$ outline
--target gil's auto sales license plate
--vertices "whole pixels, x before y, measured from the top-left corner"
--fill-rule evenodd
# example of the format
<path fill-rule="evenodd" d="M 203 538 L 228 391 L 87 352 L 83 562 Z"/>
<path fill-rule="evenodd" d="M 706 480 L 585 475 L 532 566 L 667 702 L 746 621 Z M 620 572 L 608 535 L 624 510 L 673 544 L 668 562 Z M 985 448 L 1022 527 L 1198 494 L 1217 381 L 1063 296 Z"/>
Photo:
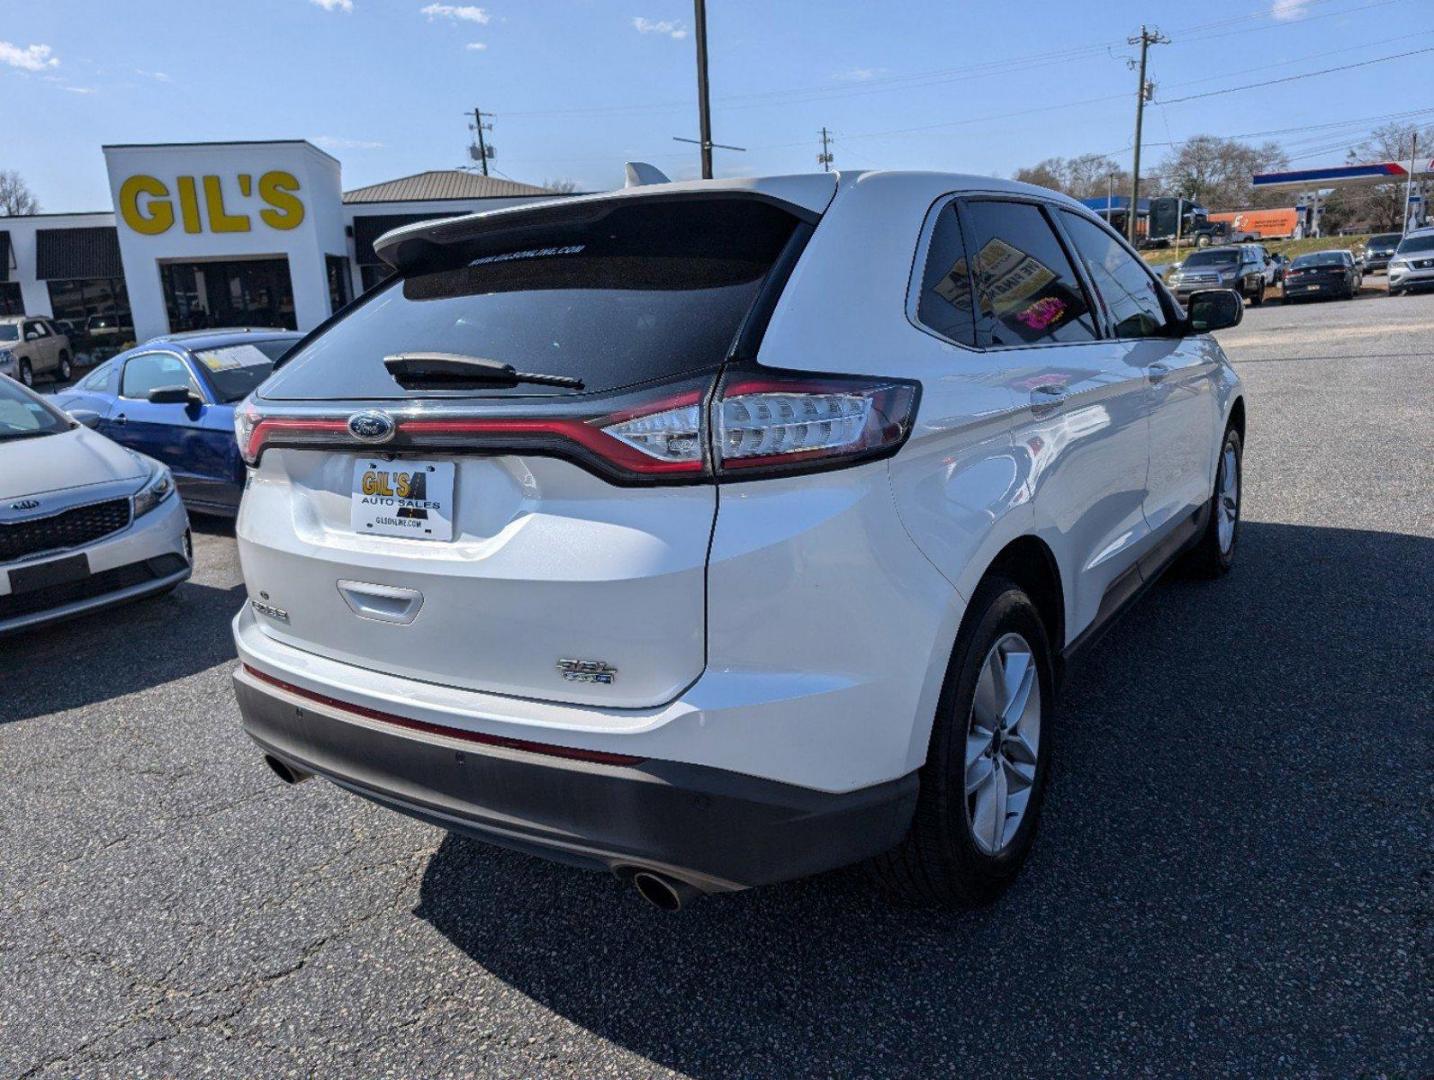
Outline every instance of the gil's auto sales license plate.
<path fill-rule="evenodd" d="M 452 516 L 455 466 L 452 462 L 394 461 L 360 458 L 355 463 L 351 504 L 351 525 L 356 532 L 374 535 L 395 536 L 426 540 L 450 541 L 453 536 Z"/>

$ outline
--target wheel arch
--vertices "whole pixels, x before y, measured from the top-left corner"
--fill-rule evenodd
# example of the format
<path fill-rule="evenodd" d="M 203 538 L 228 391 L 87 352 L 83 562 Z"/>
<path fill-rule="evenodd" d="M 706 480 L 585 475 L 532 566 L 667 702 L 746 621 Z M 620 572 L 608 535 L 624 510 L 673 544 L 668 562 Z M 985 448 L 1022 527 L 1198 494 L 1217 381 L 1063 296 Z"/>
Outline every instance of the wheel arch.
<path fill-rule="evenodd" d="M 1033 534 L 1025 534 L 1011 541 L 998 553 L 981 577 L 982 582 L 993 575 L 998 574 L 1011 578 L 1028 594 L 1040 614 L 1047 631 L 1052 654 L 1058 657 L 1065 645 L 1065 591 L 1056 557 L 1044 540 Z"/>
<path fill-rule="evenodd" d="M 1225 427 L 1227 429 L 1233 427 L 1239 434 L 1242 444 L 1245 440 L 1246 428 L 1246 410 L 1243 394 L 1234 398 L 1230 408 Z"/>

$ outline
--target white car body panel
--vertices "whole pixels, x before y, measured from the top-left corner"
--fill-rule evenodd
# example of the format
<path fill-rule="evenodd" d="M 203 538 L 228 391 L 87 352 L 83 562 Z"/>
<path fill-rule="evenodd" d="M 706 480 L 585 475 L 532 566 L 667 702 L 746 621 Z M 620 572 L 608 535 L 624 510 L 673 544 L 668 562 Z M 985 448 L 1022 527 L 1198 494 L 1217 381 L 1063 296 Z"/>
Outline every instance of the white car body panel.
<path fill-rule="evenodd" d="M 774 309 L 756 360 L 768 367 L 918 380 L 922 398 L 908 442 L 887 459 L 824 473 L 684 488 L 618 489 L 563 462 L 535 457 L 474 457 L 461 461 L 458 518 L 470 532 L 451 550 L 417 541 L 353 537 L 348 527 L 349 455 L 271 450 L 251 475 L 237 529 L 249 593 L 290 612 L 288 628 L 246 608 L 234 623 L 240 658 L 254 669 L 317 694 L 457 729 L 719 768 L 827 792 L 850 792 L 908 774 L 923 763 L 941 686 L 967 602 L 998 555 L 1013 541 L 1034 536 L 1048 547 L 1060 574 L 1066 616 L 1060 650 L 1092 624 L 1110 588 L 1210 497 L 1219 440 L 1240 384 L 1210 337 L 978 350 L 952 344 L 912 323 L 905 305 L 925 219 L 950 193 L 1023 193 L 1086 213 L 1064 197 L 1004 180 L 916 173 L 857 174 L 644 186 L 587 200 L 640 198 L 672 190 L 758 192 L 824 213 Z M 335 576 L 402 588 L 421 582 L 431 627 L 390 627 L 354 618 L 334 589 Z M 563 686 L 551 665 L 578 648 L 622 672 L 613 686 Z M 301 620 L 351 620 L 328 647 L 313 649 Z M 1068 389 L 1058 408 L 1042 408 L 1031 390 L 1054 377 Z M 432 228 L 418 224 L 388 235 L 388 245 Z M 443 564 L 445 577 L 423 581 L 428 563 Z M 464 612 L 499 613 L 490 623 Z"/>

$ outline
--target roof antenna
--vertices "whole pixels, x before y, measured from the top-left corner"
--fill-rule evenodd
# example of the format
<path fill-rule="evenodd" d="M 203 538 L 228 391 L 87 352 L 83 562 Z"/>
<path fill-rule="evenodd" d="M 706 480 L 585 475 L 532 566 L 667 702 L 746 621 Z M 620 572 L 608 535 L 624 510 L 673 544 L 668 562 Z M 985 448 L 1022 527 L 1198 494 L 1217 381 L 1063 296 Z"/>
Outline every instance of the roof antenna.
<path fill-rule="evenodd" d="M 671 183 L 670 179 L 653 165 L 643 162 L 626 162 L 625 167 L 626 178 L 624 187 L 628 188 L 656 184 Z"/>

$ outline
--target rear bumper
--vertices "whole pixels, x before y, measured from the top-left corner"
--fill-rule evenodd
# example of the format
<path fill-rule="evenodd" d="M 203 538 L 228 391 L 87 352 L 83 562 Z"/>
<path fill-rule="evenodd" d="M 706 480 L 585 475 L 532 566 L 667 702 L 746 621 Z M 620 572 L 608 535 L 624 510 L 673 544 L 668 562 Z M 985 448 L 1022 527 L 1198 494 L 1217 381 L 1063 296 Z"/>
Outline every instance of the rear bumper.
<path fill-rule="evenodd" d="M 233 677 L 244 729 L 264 751 L 297 769 L 318 774 L 355 793 L 425 821 L 507 847 L 590 868 L 659 870 L 713 893 L 797 878 L 864 859 L 898 844 L 911 820 L 917 792 L 916 773 L 847 793 L 828 793 L 705 766 L 651 759 L 619 764 L 561 758 L 525 749 L 473 743 L 471 733 L 459 729 L 414 731 L 364 711 L 349 711 L 336 701 L 261 677 L 240 666 Z"/>

